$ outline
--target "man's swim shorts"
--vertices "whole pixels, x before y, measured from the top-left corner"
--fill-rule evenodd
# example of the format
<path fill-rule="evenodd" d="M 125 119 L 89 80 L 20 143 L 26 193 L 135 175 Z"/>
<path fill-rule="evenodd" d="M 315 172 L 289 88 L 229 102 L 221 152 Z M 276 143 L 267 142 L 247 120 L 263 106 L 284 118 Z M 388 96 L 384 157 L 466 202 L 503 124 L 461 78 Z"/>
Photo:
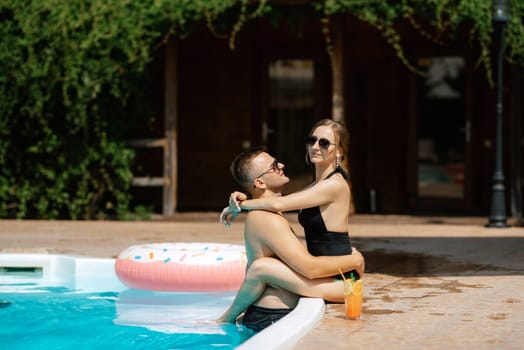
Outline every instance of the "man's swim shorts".
<path fill-rule="evenodd" d="M 242 323 L 244 326 L 257 332 L 260 331 L 276 322 L 288 314 L 294 309 L 290 308 L 281 308 L 277 309 L 267 308 L 251 305 L 246 311 L 242 319 Z"/>

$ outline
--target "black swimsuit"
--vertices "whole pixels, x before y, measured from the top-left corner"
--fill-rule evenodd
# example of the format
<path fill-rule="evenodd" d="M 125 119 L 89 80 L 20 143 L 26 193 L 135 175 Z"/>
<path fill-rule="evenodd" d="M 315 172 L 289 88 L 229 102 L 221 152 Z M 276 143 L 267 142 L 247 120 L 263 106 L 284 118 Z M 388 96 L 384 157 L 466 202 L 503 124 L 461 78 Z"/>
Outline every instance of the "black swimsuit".
<path fill-rule="evenodd" d="M 309 253 L 314 256 L 327 256 L 350 255 L 352 251 L 351 243 L 348 232 L 338 232 L 328 231 L 326 227 L 320 211 L 320 206 L 300 210 L 298 217 L 299 222 L 304 228 L 305 236 Z M 349 177 L 342 167 L 337 167 L 334 171 L 329 174 L 326 179 L 339 172 L 346 180 Z M 343 274 L 350 279 L 352 273 L 354 278 L 358 279 L 359 275 L 353 270 Z M 341 278 L 341 275 L 335 275 L 334 278 Z"/>
<path fill-rule="evenodd" d="M 279 320 L 291 312 L 295 308 L 281 308 L 277 309 L 261 307 L 259 306 L 251 305 L 246 311 L 242 319 L 242 324 L 246 327 L 255 331 L 258 332 L 266 328 Z"/>

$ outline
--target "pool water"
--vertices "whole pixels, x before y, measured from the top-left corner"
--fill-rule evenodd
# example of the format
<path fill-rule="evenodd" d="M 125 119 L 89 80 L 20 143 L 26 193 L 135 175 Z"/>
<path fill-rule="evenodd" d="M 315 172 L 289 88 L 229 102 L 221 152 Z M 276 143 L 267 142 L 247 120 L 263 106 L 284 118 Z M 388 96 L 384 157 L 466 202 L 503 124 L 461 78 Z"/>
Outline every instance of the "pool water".
<path fill-rule="evenodd" d="M 72 288 L 57 286 L 47 286 L 19 276 L 15 278 L 9 275 L 8 284 L 5 278 L 0 280 L 0 343 L 2 349 L 116 349 L 233 349 L 252 336 L 253 332 L 241 326 L 218 324 L 211 322 L 220 315 L 231 302 L 234 296 L 234 292 L 208 293 L 174 293 L 131 290 L 125 288 L 119 291 L 87 292 Z M 97 280 L 89 282 L 96 286 Z"/>

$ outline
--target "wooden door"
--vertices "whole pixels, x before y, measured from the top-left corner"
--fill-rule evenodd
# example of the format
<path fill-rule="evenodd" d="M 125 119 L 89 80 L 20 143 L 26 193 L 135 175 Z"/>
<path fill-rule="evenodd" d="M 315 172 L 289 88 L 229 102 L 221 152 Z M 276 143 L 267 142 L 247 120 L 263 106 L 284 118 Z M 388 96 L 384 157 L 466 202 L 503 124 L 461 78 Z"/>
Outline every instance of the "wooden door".
<path fill-rule="evenodd" d="M 408 175 L 409 209 L 413 212 L 450 213 L 465 213 L 471 208 L 471 147 L 470 86 L 471 77 L 467 59 L 460 55 L 420 55 L 416 61 L 418 67 L 426 76 L 412 75 L 410 83 L 410 119 Z"/>

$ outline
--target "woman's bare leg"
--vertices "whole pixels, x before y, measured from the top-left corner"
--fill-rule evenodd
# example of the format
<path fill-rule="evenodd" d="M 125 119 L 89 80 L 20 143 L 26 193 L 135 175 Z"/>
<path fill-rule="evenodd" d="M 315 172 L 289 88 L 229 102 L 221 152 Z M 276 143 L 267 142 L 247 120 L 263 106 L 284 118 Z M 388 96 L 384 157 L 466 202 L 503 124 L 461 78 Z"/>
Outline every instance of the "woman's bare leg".
<path fill-rule="evenodd" d="M 298 273 L 293 270 L 281 261 L 273 258 L 261 258 L 256 260 L 257 263 L 250 275 L 255 276 L 266 284 L 289 291 L 301 296 L 322 298 L 329 302 L 344 303 L 344 289 L 342 281 L 330 277 L 326 278 L 309 279 Z"/>
<path fill-rule="evenodd" d="M 272 286 L 286 290 L 302 296 L 317 297 L 333 302 L 343 302 L 344 298 L 343 291 L 343 283 L 332 278 L 308 279 L 294 271 L 278 259 L 271 258 L 258 258 L 250 266 L 247 271 L 245 279 L 238 292 L 232 304 L 228 309 L 217 321 L 219 322 L 234 323 L 237 317 L 251 305 L 256 302 L 263 293 L 268 284 Z"/>

